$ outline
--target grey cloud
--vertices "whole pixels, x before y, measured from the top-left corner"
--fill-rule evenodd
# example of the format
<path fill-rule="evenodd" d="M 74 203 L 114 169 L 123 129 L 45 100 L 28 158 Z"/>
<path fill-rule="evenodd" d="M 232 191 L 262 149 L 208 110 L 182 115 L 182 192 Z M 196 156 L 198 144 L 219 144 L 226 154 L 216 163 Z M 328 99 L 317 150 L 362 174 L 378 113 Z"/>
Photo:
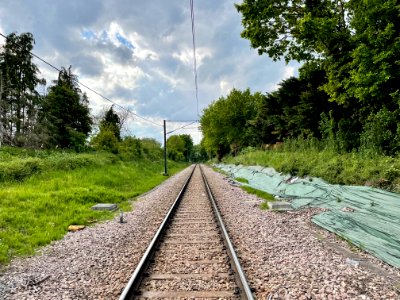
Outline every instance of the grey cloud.
<path fill-rule="evenodd" d="M 40 56 L 45 57 L 56 66 L 72 66 L 78 70 L 80 74 L 88 78 L 101 76 L 106 67 L 94 53 L 106 54 L 116 63 L 122 65 L 136 65 L 148 76 L 137 81 L 134 89 L 127 89 L 117 84 L 105 95 L 112 99 L 117 98 L 124 105 L 129 105 L 141 115 L 171 119 L 196 118 L 196 108 L 193 73 L 192 66 L 185 65 L 173 57 L 173 53 L 177 53 L 185 47 L 191 49 L 192 43 L 189 1 L 173 0 L 166 1 L 160 0 L 146 1 L 114 0 L 45 0 L 27 1 L 1 0 L 0 5 L 0 26 L 7 34 L 13 31 L 33 33 L 36 40 L 34 52 Z M 282 71 L 285 66 L 283 62 L 274 63 L 265 56 L 260 57 L 255 50 L 250 48 L 250 43 L 240 37 L 241 19 L 233 4 L 238 0 L 203 0 L 195 2 L 196 43 L 198 48 L 211 49 L 212 57 L 203 59 L 203 63 L 198 69 L 199 97 L 200 111 L 221 96 L 220 81 L 224 80 L 231 86 L 241 89 L 250 87 L 252 91 L 266 92 L 265 88 L 279 82 Z M 122 29 L 127 37 L 135 32 L 141 38 L 133 43 L 134 49 L 94 40 L 83 40 L 81 33 L 85 29 L 100 32 L 109 28 L 111 22 L 117 23 Z M 136 42 L 157 54 L 158 60 L 135 58 Z M 164 75 L 178 82 L 176 86 Z M 133 107 L 132 98 L 138 101 Z M 97 91 L 102 87 L 91 86 Z M 139 132 L 139 127 L 134 132 Z M 146 132 L 146 127 L 141 133 Z"/>
<path fill-rule="evenodd" d="M 76 64 L 73 67 L 77 68 L 82 75 L 89 76 L 97 76 L 101 75 L 104 69 L 103 63 L 100 59 L 89 54 L 81 54 L 74 57 L 72 57 L 72 61 Z"/>

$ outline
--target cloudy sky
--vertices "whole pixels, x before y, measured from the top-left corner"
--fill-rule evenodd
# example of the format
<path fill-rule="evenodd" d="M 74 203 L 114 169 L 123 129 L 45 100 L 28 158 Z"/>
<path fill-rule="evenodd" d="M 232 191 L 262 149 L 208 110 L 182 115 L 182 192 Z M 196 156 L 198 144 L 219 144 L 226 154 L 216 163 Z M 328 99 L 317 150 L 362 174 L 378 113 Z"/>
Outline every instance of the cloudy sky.
<path fill-rule="evenodd" d="M 192 37 L 189 0 L 151 0 L 147 1 L 131 0 L 0 0 L 0 32 L 4 34 L 31 32 L 35 39 L 34 53 L 57 67 L 70 66 L 81 82 L 122 106 L 158 125 L 143 120 L 132 115 L 127 122 L 126 133 L 140 137 L 152 137 L 162 141 L 162 120 L 198 120 L 194 81 Z M 198 81 L 199 114 L 213 101 L 228 94 L 232 88 L 264 92 L 273 91 L 281 80 L 297 74 L 297 63 L 287 65 L 283 62 L 274 62 L 265 56 L 259 56 L 247 40 L 241 38 L 241 17 L 234 7 L 235 0 L 194 0 L 196 50 Z M 112 104 L 95 94 L 82 88 L 89 95 L 91 111 L 95 116 Z M 57 78 L 57 71 L 36 60 L 42 77 L 50 81 Z M 173 134 L 191 134 L 195 142 L 199 142 L 201 135 L 197 128 L 199 124 L 193 124 Z M 167 131 L 172 131 L 189 123 L 167 122 Z M 4 38 L 0 38 L 0 44 L 4 44 Z"/>

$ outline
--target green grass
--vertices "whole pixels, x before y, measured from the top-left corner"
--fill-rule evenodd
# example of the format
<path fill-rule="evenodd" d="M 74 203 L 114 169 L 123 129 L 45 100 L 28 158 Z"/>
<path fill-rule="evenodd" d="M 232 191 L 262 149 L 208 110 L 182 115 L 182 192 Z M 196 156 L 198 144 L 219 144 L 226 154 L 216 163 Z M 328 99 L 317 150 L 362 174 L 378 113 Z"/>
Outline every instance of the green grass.
<path fill-rule="evenodd" d="M 31 255 L 38 247 L 46 245 L 52 241 L 62 238 L 71 224 L 88 225 L 101 220 L 112 218 L 114 213 L 93 211 L 89 208 L 97 203 L 115 203 L 126 212 L 132 208 L 132 199 L 156 186 L 167 178 L 162 175 L 163 166 L 161 162 L 156 162 L 145 161 L 128 163 L 113 159 L 107 163 L 106 157 L 93 154 L 85 154 L 94 159 L 98 159 L 97 163 L 84 165 L 79 168 L 47 168 L 51 171 L 45 169 L 25 177 L 23 181 L 7 181 L 0 183 L 0 264 L 7 264 L 12 257 L 17 256 Z M 184 168 L 186 165 L 169 162 L 169 172 L 172 174 Z M 17 158 L 12 161 L 17 161 L 22 158 Z"/>
<path fill-rule="evenodd" d="M 253 151 L 234 157 L 225 158 L 224 162 L 228 163 L 248 165 L 256 165 L 273 167 L 279 172 L 299 176 L 310 176 L 322 178 L 328 182 L 335 184 L 360 185 L 366 184 L 395 191 L 400 191 L 400 159 L 396 157 L 381 156 L 363 153 L 349 153 L 339 154 L 333 151 L 328 150 L 306 149 L 283 149 L 281 150 Z"/>
<path fill-rule="evenodd" d="M 0 147 L 0 183 L 3 182 L 22 181 L 33 175 L 56 170 L 72 170 L 78 168 L 90 166 L 101 166 L 107 164 L 113 163 L 121 159 L 111 153 L 76 153 L 56 151 L 45 151 L 6 147 Z"/>
<path fill-rule="evenodd" d="M 268 202 L 275 201 L 275 198 L 270 194 L 266 192 L 253 188 L 249 186 L 241 186 L 242 189 L 251 194 L 253 194 L 265 200 L 260 204 L 260 208 L 264 210 L 269 209 Z"/>
<path fill-rule="evenodd" d="M 236 177 L 235 180 L 239 182 L 246 183 L 248 184 L 249 182 L 246 178 L 238 177 Z"/>

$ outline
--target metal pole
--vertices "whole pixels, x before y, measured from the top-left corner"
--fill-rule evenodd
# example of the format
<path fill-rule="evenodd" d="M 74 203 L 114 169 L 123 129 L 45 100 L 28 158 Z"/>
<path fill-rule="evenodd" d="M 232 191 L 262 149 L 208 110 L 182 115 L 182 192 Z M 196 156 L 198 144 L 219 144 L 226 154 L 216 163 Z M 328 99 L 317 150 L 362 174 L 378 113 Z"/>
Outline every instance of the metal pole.
<path fill-rule="evenodd" d="M 163 121 L 164 127 L 164 175 L 166 176 L 168 175 L 167 168 L 167 154 L 166 137 L 166 120 Z"/>

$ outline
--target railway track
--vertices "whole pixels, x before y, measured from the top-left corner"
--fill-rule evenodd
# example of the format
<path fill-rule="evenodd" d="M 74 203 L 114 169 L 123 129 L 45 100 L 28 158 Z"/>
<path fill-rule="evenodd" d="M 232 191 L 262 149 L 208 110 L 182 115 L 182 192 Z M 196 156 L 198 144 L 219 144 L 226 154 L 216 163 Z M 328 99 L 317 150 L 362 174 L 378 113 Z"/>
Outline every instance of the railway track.
<path fill-rule="evenodd" d="M 228 236 L 210 189 L 200 166 L 196 165 L 186 181 L 174 203 L 171 207 L 120 297 L 120 300 L 138 299 L 253 299 L 252 294 Z"/>

